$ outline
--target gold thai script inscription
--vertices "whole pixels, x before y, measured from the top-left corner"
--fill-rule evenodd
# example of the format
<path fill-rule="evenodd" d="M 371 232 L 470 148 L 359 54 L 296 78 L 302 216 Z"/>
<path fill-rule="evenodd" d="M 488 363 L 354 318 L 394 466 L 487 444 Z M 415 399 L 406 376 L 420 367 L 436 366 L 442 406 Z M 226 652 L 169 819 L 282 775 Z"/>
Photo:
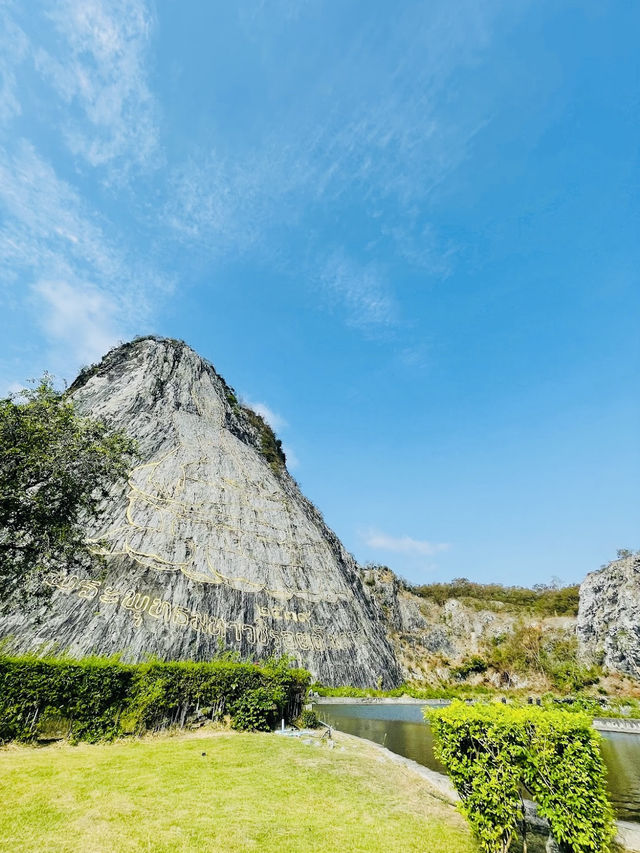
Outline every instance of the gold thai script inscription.
<path fill-rule="evenodd" d="M 293 622 L 297 622 L 301 623 L 310 622 L 312 612 L 308 611 L 299 612 L 279 607 L 270 608 L 261 606 L 258 607 L 259 617 L 278 621 Z"/>
<path fill-rule="evenodd" d="M 344 631 L 331 634 L 323 627 L 313 627 L 306 631 L 294 631 L 296 623 L 311 625 L 311 611 L 296 612 L 291 609 L 259 607 L 257 623 L 230 622 L 198 612 L 190 611 L 169 601 L 142 593 L 134 589 L 120 590 L 99 580 L 86 580 L 74 575 L 60 573 L 46 580 L 45 584 L 67 594 L 73 593 L 80 599 L 88 601 L 98 598 L 101 603 L 118 606 L 126 611 L 136 626 L 143 625 L 143 613 L 152 619 L 182 630 L 192 630 L 220 638 L 224 642 L 240 643 L 244 640 L 250 645 L 273 645 L 275 649 L 286 652 L 307 651 L 345 650 L 359 646 L 366 638 L 359 632 Z M 265 623 L 266 619 L 289 624 L 281 630 L 274 629 Z"/>

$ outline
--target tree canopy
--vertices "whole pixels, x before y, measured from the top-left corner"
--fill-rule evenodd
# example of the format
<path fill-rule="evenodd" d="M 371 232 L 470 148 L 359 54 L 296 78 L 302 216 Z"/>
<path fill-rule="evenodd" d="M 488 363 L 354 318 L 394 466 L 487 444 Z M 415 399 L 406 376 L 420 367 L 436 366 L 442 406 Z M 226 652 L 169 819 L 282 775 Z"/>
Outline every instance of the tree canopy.
<path fill-rule="evenodd" d="M 36 586 L 44 572 L 90 565 L 94 558 L 86 539 L 86 524 L 100 515 L 102 503 L 112 485 L 126 474 L 137 454 L 135 442 L 124 434 L 97 420 L 79 415 L 69 396 L 56 390 L 51 377 L 47 373 L 34 386 L 0 400 L 0 590 L 7 591 L 18 581 Z"/>

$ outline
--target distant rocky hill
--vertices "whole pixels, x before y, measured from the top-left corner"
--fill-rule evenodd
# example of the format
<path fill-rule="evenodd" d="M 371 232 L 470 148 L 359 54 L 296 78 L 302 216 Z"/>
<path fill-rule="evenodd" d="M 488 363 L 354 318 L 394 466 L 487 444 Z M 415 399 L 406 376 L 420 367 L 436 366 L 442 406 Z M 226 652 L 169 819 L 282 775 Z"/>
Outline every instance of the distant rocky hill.
<path fill-rule="evenodd" d="M 602 664 L 611 670 L 640 679 L 640 553 L 628 553 L 603 568 L 587 575 L 581 587 L 577 629 L 582 655 L 586 660 L 592 660 Z"/>
<path fill-rule="evenodd" d="M 139 661 L 152 654 L 164 659 L 207 659 L 229 649 L 251 658 L 288 654 L 328 685 L 393 686 L 401 680 L 401 671 L 376 602 L 366 593 L 355 562 L 288 473 L 280 443 L 260 416 L 240 404 L 233 391 L 204 359 L 182 342 L 149 336 L 111 350 L 99 365 L 84 371 L 69 389 L 79 411 L 125 430 L 137 440 L 142 458 L 126 482 L 112 491 L 100 527 L 87 531 L 97 550 L 105 556 L 105 567 L 92 575 L 62 574 L 48 579 L 52 594 L 46 603 L 29 601 L 19 593 L 4 603 L 0 615 L 0 633 L 15 650 L 58 649 L 76 655 L 122 653 L 126 660 Z"/>
<path fill-rule="evenodd" d="M 435 685 L 462 683 L 506 688 L 521 687 L 536 690 L 558 689 L 569 692 L 596 684 L 615 693 L 636 692 L 640 675 L 640 554 L 629 553 L 587 576 L 580 587 L 547 588 L 541 591 L 460 581 L 414 588 L 401 581 L 387 567 L 369 567 L 363 570 L 364 587 L 382 610 L 405 680 Z"/>
<path fill-rule="evenodd" d="M 501 688 L 524 687 L 544 689 L 550 685 L 543 668 L 537 669 L 534 659 L 540 649 L 557 649 L 558 653 L 577 661 L 576 626 L 575 611 L 558 615 L 551 612 L 536 613 L 533 608 L 519 604 L 511 604 L 487 597 L 477 598 L 465 593 L 464 585 L 449 584 L 450 589 L 436 598 L 418 594 L 400 580 L 387 567 L 370 567 L 363 570 L 364 585 L 370 596 L 376 600 L 387 621 L 389 635 L 392 641 L 406 681 L 429 683 L 434 686 L 449 683 L 485 684 Z M 523 642 L 529 647 L 521 655 L 518 644 Z M 485 592 L 492 587 L 470 584 Z"/>

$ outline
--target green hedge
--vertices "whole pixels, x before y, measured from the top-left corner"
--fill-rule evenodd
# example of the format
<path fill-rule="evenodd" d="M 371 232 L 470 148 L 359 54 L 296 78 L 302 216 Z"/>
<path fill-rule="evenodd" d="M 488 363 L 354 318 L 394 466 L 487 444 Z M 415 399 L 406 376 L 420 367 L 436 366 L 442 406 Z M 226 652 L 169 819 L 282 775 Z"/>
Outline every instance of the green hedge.
<path fill-rule="evenodd" d="M 468 705 L 455 701 L 448 708 L 424 711 L 434 734 L 436 756 L 446 768 L 462 800 L 462 809 L 472 826 L 484 851 L 495 853 L 508 850 L 514 835 L 526 833 L 521 792 L 523 787 L 538 804 L 538 813 L 549 821 L 552 834 L 563 850 L 572 853 L 607 853 L 614 833 L 613 813 L 605 791 L 605 770 L 599 747 L 600 738 L 587 715 L 539 708 L 492 705 Z"/>
<path fill-rule="evenodd" d="M 0 656 L 0 741 L 32 741 L 46 736 L 48 732 L 62 732 L 72 739 L 93 741 L 113 738 L 128 733 L 139 734 L 229 714 L 235 728 L 265 730 L 276 726 L 282 717 L 289 721 L 297 717 L 303 704 L 310 678 L 307 671 L 289 668 L 286 659 L 261 665 L 223 661 L 205 663 L 181 662 L 126 665 L 115 659 L 93 658 L 82 659 Z"/>

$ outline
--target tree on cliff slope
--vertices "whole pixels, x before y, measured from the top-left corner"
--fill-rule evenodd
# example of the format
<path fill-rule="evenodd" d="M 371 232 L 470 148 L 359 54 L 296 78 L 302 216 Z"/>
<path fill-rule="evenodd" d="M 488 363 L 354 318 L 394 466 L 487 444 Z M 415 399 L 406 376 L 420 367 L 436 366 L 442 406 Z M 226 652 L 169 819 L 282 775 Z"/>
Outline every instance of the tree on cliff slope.
<path fill-rule="evenodd" d="M 10 591 L 17 579 L 35 587 L 44 574 L 56 570 L 90 565 L 93 557 L 85 540 L 83 521 L 99 516 L 101 502 L 112 484 L 125 475 L 136 454 L 135 443 L 121 431 L 111 430 L 100 421 L 79 416 L 69 398 L 54 389 L 51 377 L 46 374 L 35 386 L 0 400 L 0 594 Z"/>

